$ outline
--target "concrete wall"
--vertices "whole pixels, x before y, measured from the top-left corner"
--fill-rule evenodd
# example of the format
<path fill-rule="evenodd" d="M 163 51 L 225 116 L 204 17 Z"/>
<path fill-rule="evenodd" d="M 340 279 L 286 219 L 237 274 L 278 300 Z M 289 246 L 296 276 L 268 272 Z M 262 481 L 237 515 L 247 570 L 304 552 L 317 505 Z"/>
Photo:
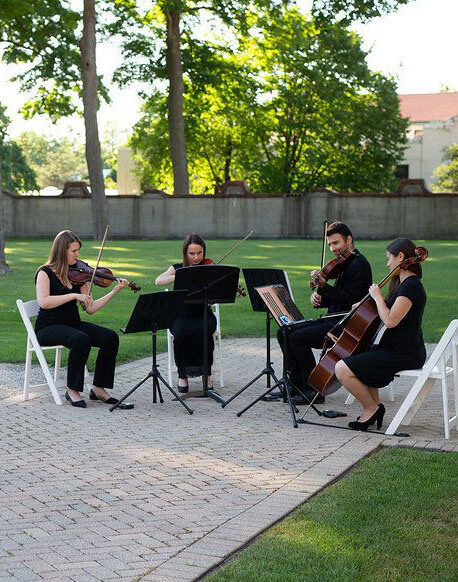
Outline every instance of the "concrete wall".
<path fill-rule="evenodd" d="M 239 238 L 255 228 L 254 238 L 321 238 L 323 219 L 338 220 L 348 223 L 358 238 L 391 238 L 402 235 L 415 239 L 428 238 L 458 238 L 458 195 L 442 194 L 411 196 L 392 194 L 342 194 L 322 191 L 296 196 L 268 196 L 230 197 L 209 196 L 173 197 L 158 195 L 107 197 L 112 238 L 181 239 L 187 232 L 198 232 L 208 238 Z M 92 237 L 91 200 L 75 198 L 13 197 L 6 195 L 4 199 L 5 208 L 5 231 L 7 236 L 40 237 L 53 237 L 58 231 L 69 228 L 84 238 Z"/>

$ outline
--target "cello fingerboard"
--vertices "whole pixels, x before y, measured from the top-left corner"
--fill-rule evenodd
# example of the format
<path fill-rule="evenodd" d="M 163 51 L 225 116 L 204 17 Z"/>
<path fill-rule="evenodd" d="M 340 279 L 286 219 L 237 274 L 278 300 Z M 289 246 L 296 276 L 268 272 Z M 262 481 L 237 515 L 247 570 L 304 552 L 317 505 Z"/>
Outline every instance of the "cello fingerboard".
<path fill-rule="evenodd" d="M 283 285 L 277 284 L 276 285 L 272 285 L 255 288 L 258 293 L 278 325 L 281 326 L 290 325 L 304 320 L 303 316 L 298 308 L 291 298 L 286 288 Z"/>

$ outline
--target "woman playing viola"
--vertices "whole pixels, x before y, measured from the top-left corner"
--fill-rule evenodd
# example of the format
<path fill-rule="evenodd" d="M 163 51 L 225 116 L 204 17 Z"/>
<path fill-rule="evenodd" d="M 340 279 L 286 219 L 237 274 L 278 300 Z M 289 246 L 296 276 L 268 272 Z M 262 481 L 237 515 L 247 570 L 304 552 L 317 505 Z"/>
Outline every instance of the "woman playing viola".
<path fill-rule="evenodd" d="M 183 393 L 188 392 L 188 377 L 203 376 L 203 335 L 204 323 L 201 305 L 184 305 L 170 330 L 174 338 L 174 356 L 178 371 L 178 392 Z M 167 285 L 173 283 L 178 269 L 206 264 L 210 264 L 211 259 L 205 259 L 206 249 L 206 243 L 200 235 L 193 233 L 186 236 L 183 242 L 183 261 L 170 266 L 166 271 L 157 277 L 155 281 L 155 285 Z M 210 380 L 214 346 L 213 335 L 216 329 L 216 319 L 210 307 L 208 307 L 208 365 L 209 387 L 212 384 Z"/>
<path fill-rule="evenodd" d="M 61 344 L 70 349 L 68 362 L 66 399 L 75 407 L 86 408 L 86 403 L 81 395 L 83 391 L 85 366 L 88 359 L 91 347 L 99 347 L 94 374 L 94 385 L 90 392 L 90 400 L 98 400 L 110 404 L 116 404 L 118 399 L 112 398 L 106 390 L 113 388 L 115 366 L 119 343 L 118 335 L 112 330 L 80 320 L 77 302 L 84 306 L 87 314 L 91 315 L 106 305 L 120 290 L 129 285 L 126 279 L 118 279 L 115 288 L 102 297 L 94 301 L 89 293 L 89 283 L 79 284 L 72 283 L 69 278 L 69 266 L 76 264 L 82 243 L 78 236 L 69 230 L 64 230 L 55 237 L 47 262 L 39 268 L 35 276 L 37 300 L 40 307 L 35 326 L 38 342 L 44 346 Z M 133 405 L 122 403 L 121 408 L 133 408 Z"/>
<path fill-rule="evenodd" d="M 378 388 L 388 385 L 393 379 L 395 374 L 401 370 L 422 368 L 426 355 L 421 326 L 423 313 L 426 302 L 426 293 L 420 280 L 422 276 L 422 269 L 420 264 L 414 262 L 392 279 L 388 296 L 384 300 L 378 285 L 371 285 L 368 291 L 375 302 L 380 319 L 386 328 L 379 343 L 370 347 L 366 352 L 344 358 L 336 364 L 335 373 L 340 382 L 364 407 L 358 421 L 348 423 L 351 429 L 358 430 L 365 430 L 377 421 L 377 428 L 381 427 L 385 409 L 378 396 Z M 398 238 L 387 247 L 387 265 L 391 271 L 405 260 L 415 256 L 415 245 L 410 239 Z"/>

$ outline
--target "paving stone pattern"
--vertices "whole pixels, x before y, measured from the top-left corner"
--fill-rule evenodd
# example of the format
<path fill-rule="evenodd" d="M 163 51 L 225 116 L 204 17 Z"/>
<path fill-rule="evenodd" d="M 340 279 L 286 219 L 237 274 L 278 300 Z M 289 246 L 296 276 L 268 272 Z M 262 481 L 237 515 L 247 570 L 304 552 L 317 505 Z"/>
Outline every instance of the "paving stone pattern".
<path fill-rule="evenodd" d="M 309 425 L 293 428 L 288 408 L 282 403 L 259 403 L 239 418 L 234 415 L 264 389 L 265 379 L 249 389 L 224 409 L 210 399 L 190 399 L 186 402 L 195 410 L 192 416 L 163 388 L 164 403 L 153 404 L 150 380 L 128 399 L 135 403 L 135 410 L 110 412 L 106 404 L 89 401 L 85 410 L 55 405 L 49 391 L 22 403 L 20 393 L 22 368 L 0 364 L 3 373 L 0 390 L 1 473 L 0 486 L 0 581 L 58 580 L 62 582 L 119 581 L 181 582 L 195 580 L 332 481 L 382 444 L 458 450 L 458 433 L 454 430 L 450 441 L 443 440 L 440 393 L 437 386 L 414 419 L 408 439 Z M 224 340 L 225 387 L 219 391 L 228 398 L 264 367 L 264 340 L 257 339 Z M 119 366 L 116 377 L 115 395 L 123 395 L 150 370 L 150 358 Z M 342 390 L 329 397 L 325 407 L 348 411 L 348 419 L 324 419 L 328 425 L 343 426 L 358 415 L 358 405 L 343 406 L 346 395 Z M 404 379 L 396 384 L 396 402 L 387 404 L 389 422 L 412 381 Z M 280 373 L 280 353 L 273 349 L 274 368 Z M 158 357 L 165 375 L 166 355 Z M 195 378 L 190 388 L 198 388 L 201 382 Z M 320 421 L 313 411 L 309 420 Z"/>

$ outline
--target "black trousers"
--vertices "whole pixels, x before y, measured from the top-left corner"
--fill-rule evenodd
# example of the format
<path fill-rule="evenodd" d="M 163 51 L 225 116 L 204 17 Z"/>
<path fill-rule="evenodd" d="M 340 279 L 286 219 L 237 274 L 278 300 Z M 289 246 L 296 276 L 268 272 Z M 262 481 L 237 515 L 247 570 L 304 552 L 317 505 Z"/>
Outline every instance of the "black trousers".
<path fill-rule="evenodd" d="M 50 325 L 39 330 L 36 335 L 39 342 L 42 346 L 61 344 L 70 349 L 67 373 L 67 384 L 68 388 L 82 392 L 84 384 L 84 369 L 90 353 L 91 347 L 98 347 L 99 351 L 96 361 L 93 384 L 100 388 L 113 388 L 116 359 L 119 346 L 119 338 L 115 331 L 87 322 L 81 322 L 73 326 L 58 324 Z"/>
<path fill-rule="evenodd" d="M 311 348 L 322 348 L 327 332 L 331 330 L 341 317 L 336 316 L 320 320 L 320 319 L 306 322 L 292 326 L 287 336 L 287 346 L 284 345 L 283 334 L 281 328 L 278 329 L 277 336 L 282 351 L 288 350 L 286 355 L 292 384 L 300 389 L 305 389 L 310 388 L 306 382 L 311 372 L 316 365 L 316 361 Z"/>

